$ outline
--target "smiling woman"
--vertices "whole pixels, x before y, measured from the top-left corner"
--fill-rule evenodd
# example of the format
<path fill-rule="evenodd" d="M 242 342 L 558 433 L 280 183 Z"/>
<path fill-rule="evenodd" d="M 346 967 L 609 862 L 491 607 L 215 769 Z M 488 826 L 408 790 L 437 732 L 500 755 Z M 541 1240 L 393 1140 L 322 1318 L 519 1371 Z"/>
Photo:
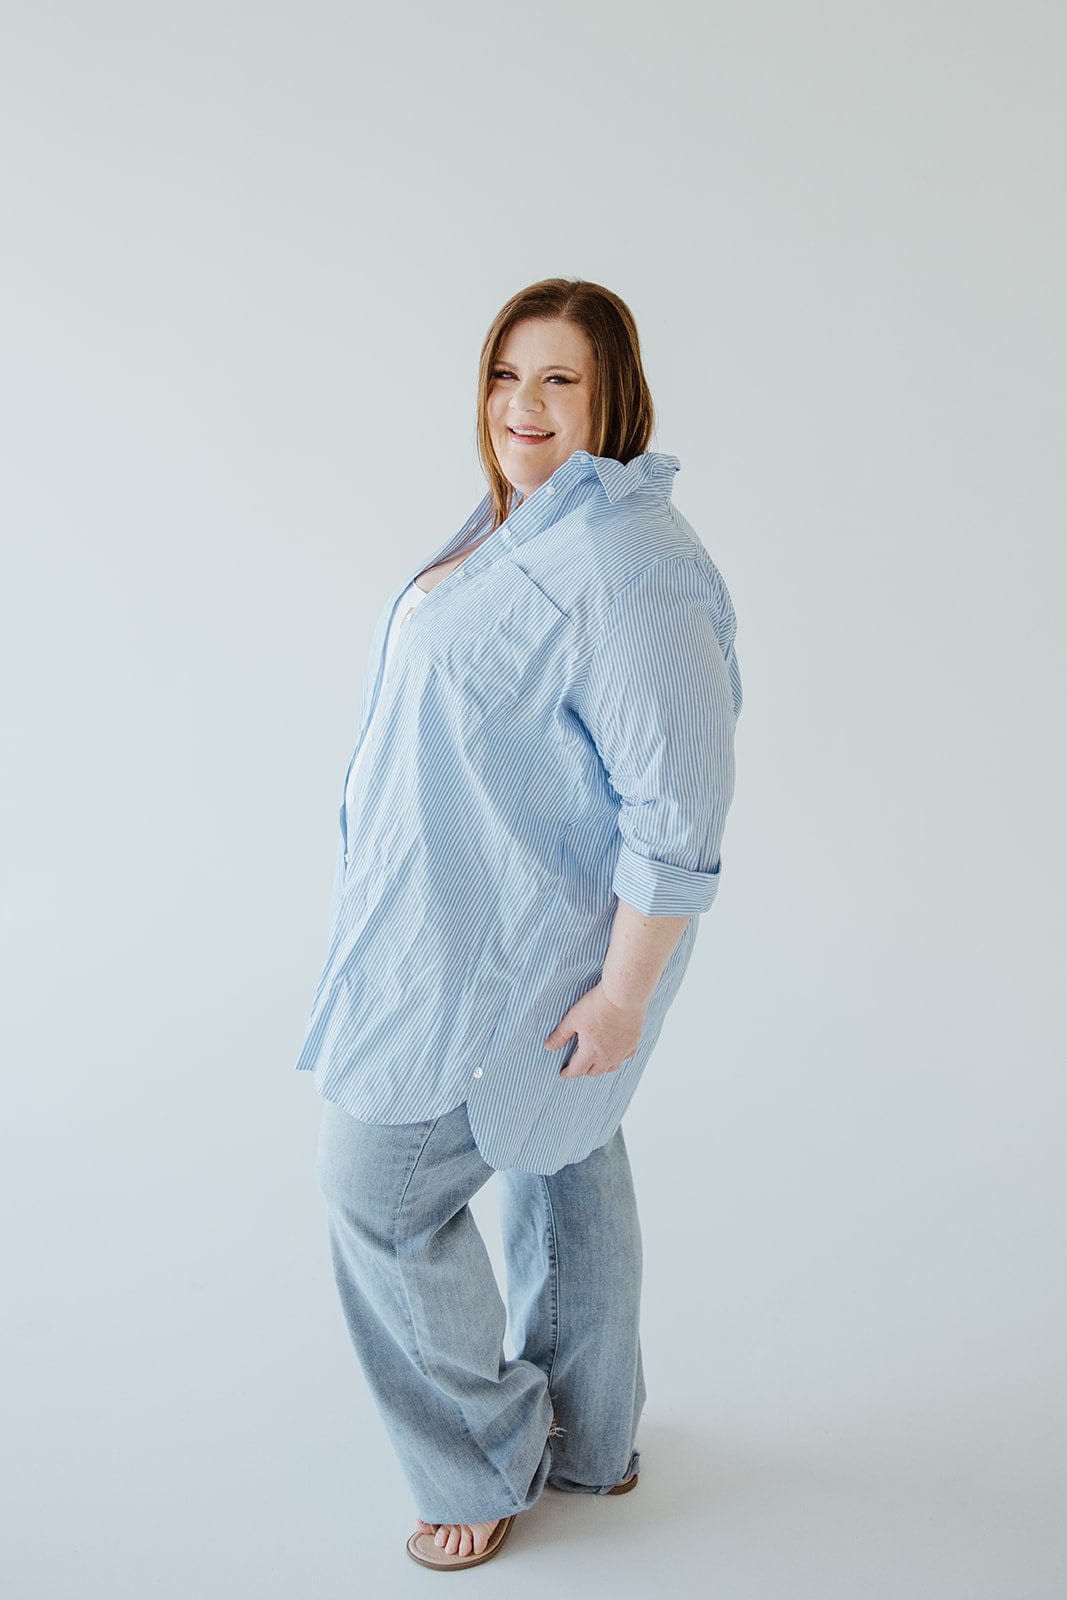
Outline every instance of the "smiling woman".
<path fill-rule="evenodd" d="M 489 482 L 494 527 L 505 521 L 518 493 L 527 498 L 577 449 L 626 464 L 646 451 L 654 424 L 654 406 L 642 363 L 637 325 L 626 303 L 600 284 L 559 278 L 545 280 L 517 293 L 503 306 L 487 332 L 481 351 L 478 388 L 479 453 Z M 547 446 L 523 444 L 532 429 L 552 435 Z"/>
<path fill-rule="evenodd" d="M 497 461 L 508 481 L 526 497 L 540 487 L 576 450 L 591 450 L 593 426 L 592 401 L 595 384 L 595 357 L 588 337 L 580 326 L 566 321 L 526 318 L 510 329 L 491 369 L 487 407 L 489 433 Z"/>
<path fill-rule="evenodd" d="M 670 499 L 678 458 L 647 450 L 654 416 L 631 312 L 605 287 L 555 278 L 526 288 L 503 307 L 483 340 L 478 379 L 478 442 L 489 490 L 461 528 L 402 578 L 384 603 L 371 642 L 357 744 L 345 778 L 328 950 L 297 1068 L 313 1071 L 324 1103 L 316 1171 L 328 1211 L 333 1266 L 350 1336 L 411 1486 L 420 1517 L 407 1551 L 420 1564 L 444 1571 L 489 1560 L 546 1485 L 571 1493 L 616 1494 L 638 1482 L 636 1435 L 645 1397 L 639 1330 L 641 1234 L 621 1123 L 688 966 L 699 919 L 719 890 L 721 838 L 734 787 L 733 732 L 742 701 L 732 602 L 714 561 Z M 501 1298 L 468 1201 L 496 1172 L 515 1360 L 504 1358 Z"/>

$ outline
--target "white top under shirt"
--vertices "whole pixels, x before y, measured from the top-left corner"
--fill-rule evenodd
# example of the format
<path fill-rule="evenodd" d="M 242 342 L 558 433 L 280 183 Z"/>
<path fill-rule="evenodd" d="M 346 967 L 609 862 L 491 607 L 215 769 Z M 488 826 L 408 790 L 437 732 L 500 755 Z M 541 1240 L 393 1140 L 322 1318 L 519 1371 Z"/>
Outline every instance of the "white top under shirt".
<path fill-rule="evenodd" d="M 410 612 L 418 602 L 426 598 L 429 591 L 421 588 L 414 580 L 401 597 L 395 608 L 391 626 L 387 635 L 383 673 L 387 670 L 400 631 Z M 360 751 L 350 771 L 346 795 L 346 804 L 351 804 L 354 788 L 354 780 L 367 746 L 367 737 L 362 740 Z M 370 722 L 366 732 L 369 736 Z"/>

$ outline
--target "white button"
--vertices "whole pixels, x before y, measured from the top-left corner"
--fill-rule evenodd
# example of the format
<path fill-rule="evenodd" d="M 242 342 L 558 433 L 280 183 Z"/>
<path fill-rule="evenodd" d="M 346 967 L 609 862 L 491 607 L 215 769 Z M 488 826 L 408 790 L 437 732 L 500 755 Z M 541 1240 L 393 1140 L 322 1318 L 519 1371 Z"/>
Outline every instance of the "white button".
<path fill-rule="evenodd" d="M 550 496 L 554 495 L 556 491 L 555 486 L 550 484 L 546 486 L 546 495 Z"/>
<path fill-rule="evenodd" d="M 479 1067 L 474 1070 L 473 1074 L 474 1078 L 480 1078 L 483 1074 L 483 1069 Z"/>

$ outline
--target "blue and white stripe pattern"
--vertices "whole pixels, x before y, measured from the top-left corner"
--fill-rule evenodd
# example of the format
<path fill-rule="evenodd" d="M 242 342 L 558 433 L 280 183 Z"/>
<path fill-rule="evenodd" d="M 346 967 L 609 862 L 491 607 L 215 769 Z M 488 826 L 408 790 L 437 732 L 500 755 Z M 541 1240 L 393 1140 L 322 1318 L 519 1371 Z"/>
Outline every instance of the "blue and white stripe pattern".
<path fill-rule="evenodd" d="M 399 582 L 377 618 L 363 687 L 357 744 L 344 784 L 327 956 L 296 1069 L 314 1071 L 320 1094 L 371 1124 L 431 1120 L 466 1102 L 471 1128 L 486 1163 L 548 1174 L 582 1158 L 610 1138 L 630 1101 L 687 967 L 699 921 L 719 890 L 722 832 L 734 789 L 734 732 L 742 701 L 732 600 L 714 562 L 670 498 L 678 458 L 649 452 L 626 464 L 578 450 L 421 601 L 400 632 L 386 673 L 383 660 L 392 612 L 416 573 L 471 546 L 490 524 L 488 493 L 459 532 Z M 575 1044 L 549 1051 L 542 1041 L 573 1003 L 599 980 L 618 898 L 649 915 L 691 914 L 649 1004 L 635 1055 L 615 1072 L 566 1080 L 558 1075 Z"/>

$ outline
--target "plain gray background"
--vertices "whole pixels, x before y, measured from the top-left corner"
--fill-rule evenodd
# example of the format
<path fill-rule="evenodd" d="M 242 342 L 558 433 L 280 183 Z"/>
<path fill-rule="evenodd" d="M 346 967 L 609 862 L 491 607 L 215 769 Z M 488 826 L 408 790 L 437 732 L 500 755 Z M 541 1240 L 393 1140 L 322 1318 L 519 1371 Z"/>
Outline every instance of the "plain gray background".
<path fill-rule="evenodd" d="M 478 346 L 503 299 L 542 275 L 588 276 L 617 290 L 636 312 L 660 419 L 653 446 L 681 457 L 675 492 L 735 599 L 745 698 L 720 894 L 625 1126 L 643 1207 L 647 1386 L 641 1488 L 620 1501 L 547 1496 L 518 1525 L 500 1560 L 455 1582 L 525 1597 L 588 1582 L 634 1596 L 663 1581 L 730 1600 L 1057 1600 L 1064 1592 L 1063 986 L 1064 196 L 1064 18 L 1053 3 L 494 4 L 9 3 L 3 5 L 3 453 L 5 730 L 5 1589 L 14 1597 L 419 1594 L 434 1581 L 403 1554 L 415 1509 L 362 1383 L 336 1300 L 313 1164 L 319 1112 L 315 1083 L 292 1072 L 323 957 L 336 819 L 371 626 L 386 590 L 457 528 L 481 494 L 472 414 Z M 475 1204 L 495 1251 L 492 1187 Z"/>

